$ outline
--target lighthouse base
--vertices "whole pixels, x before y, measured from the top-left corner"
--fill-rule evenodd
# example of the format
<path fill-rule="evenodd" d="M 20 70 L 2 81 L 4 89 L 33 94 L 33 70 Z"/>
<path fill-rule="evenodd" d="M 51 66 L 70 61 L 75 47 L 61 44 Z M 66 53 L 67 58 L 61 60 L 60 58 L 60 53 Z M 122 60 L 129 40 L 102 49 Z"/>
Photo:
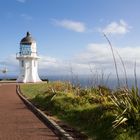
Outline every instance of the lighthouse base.
<path fill-rule="evenodd" d="M 19 59 L 20 70 L 19 75 L 16 81 L 18 82 L 27 83 L 32 83 L 39 82 L 43 81 L 39 78 L 38 71 L 38 67 L 37 62 L 38 58 L 36 57 L 28 57 L 30 56 L 26 57 L 24 57 L 20 56 L 22 57 L 17 57 L 17 59 Z"/>
<path fill-rule="evenodd" d="M 31 83 L 42 82 L 42 80 L 38 77 L 34 79 L 30 77 L 27 77 L 27 78 L 21 75 L 21 76 L 18 77 L 16 81 L 16 82 L 21 83 Z"/>

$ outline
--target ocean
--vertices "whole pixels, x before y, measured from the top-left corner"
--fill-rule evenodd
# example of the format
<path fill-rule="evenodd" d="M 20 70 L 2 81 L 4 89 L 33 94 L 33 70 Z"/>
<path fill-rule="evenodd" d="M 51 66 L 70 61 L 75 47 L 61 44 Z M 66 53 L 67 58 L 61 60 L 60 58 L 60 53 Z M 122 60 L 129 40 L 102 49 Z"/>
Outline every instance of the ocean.
<path fill-rule="evenodd" d="M 75 85 L 80 85 L 82 87 L 88 87 L 97 86 L 99 85 L 106 86 L 112 89 L 117 88 L 118 88 L 118 82 L 117 78 L 113 77 L 99 77 L 95 76 L 95 77 L 91 75 L 80 75 L 76 76 L 64 75 L 50 75 L 46 76 L 41 76 L 42 79 L 48 79 L 50 81 L 59 81 L 57 80 L 64 81 L 68 81 L 74 84 Z M 130 89 L 131 87 L 136 85 L 136 82 L 134 81 L 137 81 L 137 84 L 140 89 L 140 78 L 138 78 L 135 80 L 136 79 L 132 77 L 128 77 L 130 78 L 127 78 L 127 84 Z M 120 87 L 126 87 L 126 79 L 124 78 L 119 78 Z"/>
<path fill-rule="evenodd" d="M 83 87 L 91 87 L 100 85 L 105 86 L 106 86 L 113 89 L 118 87 L 118 82 L 117 78 L 113 77 L 106 77 L 89 75 L 44 75 L 40 76 L 41 78 L 42 79 L 46 79 L 50 81 L 66 81 L 70 82 L 75 85 L 77 85 Z M 128 87 L 131 88 L 133 87 L 131 86 L 135 86 L 135 79 L 134 77 L 130 77 L 128 78 L 127 79 Z M 15 75 L 0 75 L 0 79 L 17 79 L 17 76 Z M 126 82 L 125 78 L 121 78 L 119 79 L 120 81 L 120 87 L 122 87 L 126 86 Z M 140 78 L 137 78 L 137 84 L 140 89 Z"/>

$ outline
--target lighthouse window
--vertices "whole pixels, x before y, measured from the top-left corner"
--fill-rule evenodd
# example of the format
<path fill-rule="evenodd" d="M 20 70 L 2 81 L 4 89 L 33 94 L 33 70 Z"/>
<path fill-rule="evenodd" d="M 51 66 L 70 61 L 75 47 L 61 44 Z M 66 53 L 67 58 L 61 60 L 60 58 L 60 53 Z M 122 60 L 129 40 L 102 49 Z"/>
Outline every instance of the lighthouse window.
<path fill-rule="evenodd" d="M 21 64 L 21 66 L 24 67 L 24 61 L 22 59 Z"/>
<path fill-rule="evenodd" d="M 20 48 L 21 55 L 31 55 L 31 46 L 29 45 L 21 45 Z"/>

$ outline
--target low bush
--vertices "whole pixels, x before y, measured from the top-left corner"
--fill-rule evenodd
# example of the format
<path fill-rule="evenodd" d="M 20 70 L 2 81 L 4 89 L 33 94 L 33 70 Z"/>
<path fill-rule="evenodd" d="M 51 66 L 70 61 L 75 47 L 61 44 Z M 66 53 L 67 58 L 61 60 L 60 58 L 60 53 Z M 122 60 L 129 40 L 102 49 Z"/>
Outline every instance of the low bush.
<path fill-rule="evenodd" d="M 133 88 L 132 90 L 124 89 L 117 89 L 115 92 L 106 87 L 102 86 L 87 88 L 74 87 L 68 82 L 63 82 L 57 81 L 59 82 L 52 82 L 40 84 L 26 85 L 21 85 L 21 89 L 25 96 L 38 107 L 48 113 L 56 116 L 60 119 L 70 124 L 70 125 L 83 132 L 83 131 L 90 137 L 95 140 L 138 140 L 140 127 L 140 98 L 138 94 L 138 90 Z"/>
<path fill-rule="evenodd" d="M 132 132 L 130 133 L 135 133 L 140 132 L 140 97 L 138 93 L 138 89 L 136 89 L 132 88 L 131 90 L 125 89 L 123 89 L 117 93 L 113 94 L 112 93 L 111 99 L 114 104 L 116 112 L 116 119 L 115 119 L 113 127 L 115 128 L 121 126 L 125 128 L 126 130 Z"/>

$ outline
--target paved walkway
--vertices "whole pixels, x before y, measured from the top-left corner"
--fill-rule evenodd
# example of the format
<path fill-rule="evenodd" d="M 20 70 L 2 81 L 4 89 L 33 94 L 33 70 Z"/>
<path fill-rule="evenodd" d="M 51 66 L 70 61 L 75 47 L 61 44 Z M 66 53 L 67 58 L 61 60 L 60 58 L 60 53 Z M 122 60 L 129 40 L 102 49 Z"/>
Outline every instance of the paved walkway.
<path fill-rule="evenodd" d="M 0 140 L 58 140 L 58 139 L 53 132 L 42 123 L 31 111 L 27 109 L 27 108 L 21 100 L 16 93 L 16 85 L 14 84 L 1 84 L 0 82 Z"/>

